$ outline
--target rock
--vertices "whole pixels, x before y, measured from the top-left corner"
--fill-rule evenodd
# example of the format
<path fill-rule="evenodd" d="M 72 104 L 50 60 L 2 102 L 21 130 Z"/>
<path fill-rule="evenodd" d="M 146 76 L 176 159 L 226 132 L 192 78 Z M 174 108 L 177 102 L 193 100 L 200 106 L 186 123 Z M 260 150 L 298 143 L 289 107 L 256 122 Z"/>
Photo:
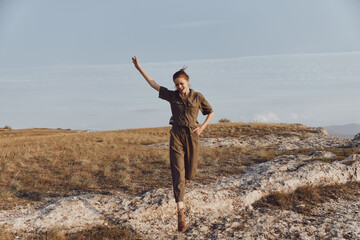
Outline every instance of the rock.
<path fill-rule="evenodd" d="M 307 134 L 305 139 L 295 141 L 292 139 L 287 139 L 283 142 L 273 147 L 273 149 L 280 150 L 287 150 L 308 149 L 317 149 L 336 148 L 345 147 L 349 144 L 350 140 L 345 138 L 330 136 L 313 133 L 308 133 L 310 134 Z"/>
<path fill-rule="evenodd" d="M 349 156 L 344 160 L 356 161 L 360 161 L 360 154 L 353 154 Z"/>
<path fill-rule="evenodd" d="M 238 228 L 242 225 L 238 222 L 234 222 L 231 224 L 231 228 L 235 229 L 233 228 Z"/>
<path fill-rule="evenodd" d="M 328 136 L 329 134 L 327 130 L 325 128 L 321 127 L 314 128 L 316 131 L 323 135 L 324 135 Z"/>
<path fill-rule="evenodd" d="M 210 229 L 206 226 L 201 226 L 203 227 L 200 227 L 199 231 L 204 232 L 208 232 L 209 230 Z"/>
<path fill-rule="evenodd" d="M 284 151 L 302 149 L 317 149 L 336 148 L 348 146 L 350 139 L 332 136 L 316 133 L 308 133 L 305 139 L 300 139 L 300 136 L 293 136 L 287 137 L 274 134 L 268 135 L 261 137 L 255 137 L 241 136 L 238 138 L 229 137 L 225 138 L 200 138 L 199 142 L 200 142 L 201 147 L 245 147 L 253 149 L 270 146 L 274 149 Z M 158 144 L 147 145 L 149 147 L 169 147 L 169 143 L 160 143 Z"/>
<path fill-rule="evenodd" d="M 356 134 L 349 144 L 350 147 L 360 147 L 360 133 Z"/>
<path fill-rule="evenodd" d="M 360 133 L 359 133 L 355 135 L 353 139 L 354 140 L 360 140 Z"/>
<path fill-rule="evenodd" d="M 93 208 L 86 202 L 90 195 L 83 195 L 78 197 L 72 197 L 62 198 L 54 202 L 49 203 L 40 208 L 34 209 L 25 209 L 21 208 L 17 210 L 10 211 L 11 220 L 4 221 L 7 225 L 11 224 L 11 229 L 17 231 L 23 231 L 29 228 L 33 231 L 36 230 L 45 230 L 54 227 L 66 228 L 70 226 L 74 230 L 83 228 L 91 224 L 95 224 L 100 225 L 105 224 L 105 219 L 103 215 L 94 208 Z M 4 212 L 0 212 L 0 224 L 4 223 L 2 217 Z"/>
<path fill-rule="evenodd" d="M 335 157 L 336 155 L 333 153 L 325 151 L 317 151 L 309 156 L 312 158 L 326 158 L 331 159 Z"/>

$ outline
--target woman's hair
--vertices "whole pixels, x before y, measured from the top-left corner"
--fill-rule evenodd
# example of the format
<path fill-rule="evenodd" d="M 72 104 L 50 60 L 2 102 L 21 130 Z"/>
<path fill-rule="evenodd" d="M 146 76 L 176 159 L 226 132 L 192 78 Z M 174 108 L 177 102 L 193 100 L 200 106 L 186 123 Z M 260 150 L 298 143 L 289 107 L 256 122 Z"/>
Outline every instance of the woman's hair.
<path fill-rule="evenodd" d="M 185 65 L 184 67 L 180 69 L 180 70 L 175 73 L 174 73 L 173 77 L 173 81 L 178 78 L 181 77 L 187 80 L 189 80 L 189 76 L 188 75 L 185 71 L 186 67 L 187 68 Z"/>

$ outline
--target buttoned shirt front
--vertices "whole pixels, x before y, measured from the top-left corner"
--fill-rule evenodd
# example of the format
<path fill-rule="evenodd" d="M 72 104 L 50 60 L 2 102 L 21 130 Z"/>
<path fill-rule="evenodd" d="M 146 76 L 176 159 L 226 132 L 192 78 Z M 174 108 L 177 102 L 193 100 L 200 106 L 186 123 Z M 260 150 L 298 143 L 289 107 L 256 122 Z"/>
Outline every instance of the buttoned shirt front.
<path fill-rule="evenodd" d="M 207 115 L 213 112 L 213 111 L 210 105 L 206 100 L 202 94 L 191 89 L 190 90 L 189 96 L 185 99 L 181 97 L 179 91 L 171 91 L 164 87 L 160 87 L 159 98 L 163 99 L 169 102 L 171 106 L 171 108 L 173 119 L 173 125 L 191 127 L 195 127 L 199 111 L 200 110 L 203 115 Z"/>

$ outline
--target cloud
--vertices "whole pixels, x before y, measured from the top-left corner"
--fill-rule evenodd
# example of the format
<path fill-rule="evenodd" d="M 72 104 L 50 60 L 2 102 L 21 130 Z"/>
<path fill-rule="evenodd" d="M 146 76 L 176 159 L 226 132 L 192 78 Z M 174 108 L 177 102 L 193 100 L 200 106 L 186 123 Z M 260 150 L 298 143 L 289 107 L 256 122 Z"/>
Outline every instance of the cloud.
<path fill-rule="evenodd" d="M 279 122 L 280 120 L 276 114 L 272 112 L 268 112 L 270 113 L 263 114 L 259 114 L 255 115 L 255 116 L 254 120 L 258 122 Z"/>
<path fill-rule="evenodd" d="M 164 27 L 167 28 L 174 28 L 178 29 L 183 28 L 197 28 L 206 26 L 211 25 L 215 23 L 215 21 L 194 21 L 192 22 L 186 22 L 170 25 Z"/>

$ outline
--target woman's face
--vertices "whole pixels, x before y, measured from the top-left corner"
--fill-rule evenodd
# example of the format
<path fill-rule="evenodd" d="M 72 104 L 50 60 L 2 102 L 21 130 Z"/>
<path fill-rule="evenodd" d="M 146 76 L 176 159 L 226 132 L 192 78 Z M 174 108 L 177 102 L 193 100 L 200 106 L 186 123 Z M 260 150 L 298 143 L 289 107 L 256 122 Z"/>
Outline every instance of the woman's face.
<path fill-rule="evenodd" d="M 176 88 L 181 94 L 186 94 L 189 90 L 189 80 L 186 79 L 182 77 L 178 77 L 180 78 L 176 78 L 174 81 Z"/>

